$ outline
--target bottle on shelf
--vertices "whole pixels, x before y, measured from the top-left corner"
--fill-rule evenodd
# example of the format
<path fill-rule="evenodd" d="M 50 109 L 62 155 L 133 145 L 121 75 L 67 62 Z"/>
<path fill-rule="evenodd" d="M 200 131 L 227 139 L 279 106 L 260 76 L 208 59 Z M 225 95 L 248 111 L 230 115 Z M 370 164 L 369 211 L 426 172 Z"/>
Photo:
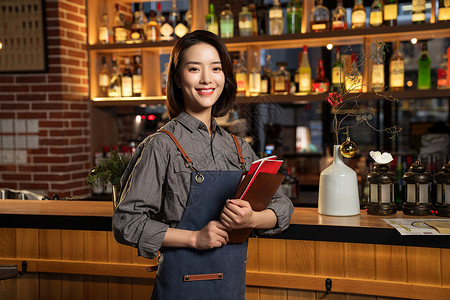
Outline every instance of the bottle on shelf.
<path fill-rule="evenodd" d="M 340 48 L 336 46 L 336 59 L 332 68 L 332 72 L 331 89 L 330 87 L 331 92 L 336 92 L 342 95 L 344 91 L 345 83 L 345 71 L 344 66 L 340 53 Z"/>
<path fill-rule="evenodd" d="M 133 95 L 133 77 L 131 71 L 130 60 L 127 56 L 125 59 L 125 68 L 122 77 L 122 96 L 125 97 L 132 97 Z"/>
<path fill-rule="evenodd" d="M 159 30 L 159 26 L 157 21 L 156 20 L 156 15 L 154 11 L 152 10 L 149 15 L 149 21 L 146 26 L 145 33 L 147 42 L 148 41 L 155 42 L 159 40 L 159 34 L 160 36 Z"/>
<path fill-rule="evenodd" d="M 357 59 L 357 55 L 358 54 L 354 53 L 351 56 L 351 67 L 350 71 L 346 72 L 345 87 L 346 91 L 350 93 L 358 93 L 362 92 L 362 73 L 359 71 L 358 66 Z"/>
<path fill-rule="evenodd" d="M 123 20 L 123 16 L 119 12 L 119 6 L 117 3 L 115 6 L 114 24 L 113 26 L 114 38 L 114 42 L 117 43 L 125 43 L 128 39 L 129 34 L 129 30 L 125 28 L 125 25 Z"/>
<path fill-rule="evenodd" d="M 110 35 L 108 21 L 108 15 L 107 13 L 103 13 L 101 17 L 100 25 L 98 28 L 98 42 L 101 44 L 108 44 L 110 41 Z"/>
<path fill-rule="evenodd" d="M 256 8 L 256 12 L 258 31 L 258 35 L 264 35 L 268 33 L 268 27 L 267 29 L 268 23 L 268 7 L 264 4 L 264 0 L 255 0 L 257 1 Z"/>
<path fill-rule="evenodd" d="M 374 0 L 372 5 L 371 6 L 369 18 L 369 23 L 371 27 L 379 27 L 383 25 L 383 6 L 381 0 Z"/>
<path fill-rule="evenodd" d="M 158 41 L 162 36 L 162 35 L 161 31 L 162 27 L 166 22 L 165 18 L 162 14 L 161 4 L 159 1 L 157 4 L 157 8 L 155 20 L 157 24 L 159 32 Z"/>
<path fill-rule="evenodd" d="M 274 0 L 273 5 L 274 6 L 269 9 L 269 34 L 272 35 L 282 35 L 283 33 L 284 28 L 284 23 L 283 12 L 280 5 L 279 0 Z"/>
<path fill-rule="evenodd" d="M 448 65 L 448 59 L 447 54 L 443 54 L 442 61 L 438 70 L 437 88 L 440 89 L 446 89 L 450 88 L 450 86 L 448 83 L 448 75 L 447 71 Z"/>
<path fill-rule="evenodd" d="M 179 38 L 183 37 L 185 35 L 189 32 L 187 25 L 186 20 L 180 18 L 180 14 L 177 5 L 177 0 L 172 0 L 172 7 L 170 11 L 169 12 L 169 18 L 174 25 L 173 24 L 174 30 L 174 38 L 178 37 Z"/>
<path fill-rule="evenodd" d="M 310 23 L 310 27 L 312 32 L 319 32 L 328 31 L 329 29 L 330 13 L 327 7 L 323 6 L 323 0 L 316 0 L 316 4 L 314 8 L 312 10 L 312 14 Z"/>
<path fill-rule="evenodd" d="M 234 19 L 233 14 L 230 8 L 230 5 L 227 3 L 224 10 L 220 13 L 220 36 L 223 38 L 232 38 L 234 35 Z"/>
<path fill-rule="evenodd" d="M 343 6 L 343 0 L 337 0 L 337 4 L 336 8 L 332 11 L 331 22 L 331 30 L 346 30 L 348 26 L 347 21 L 347 17 L 346 10 Z"/>
<path fill-rule="evenodd" d="M 217 16 L 216 16 L 214 8 L 214 4 L 210 3 L 209 6 L 209 11 L 207 15 L 206 16 L 206 30 L 211 32 L 217 35 L 219 35 L 219 28 Z"/>
<path fill-rule="evenodd" d="M 122 86 L 121 80 L 122 76 L 118 70 L 117 62 L 117 58 L 113 55 L 112 62 L 112 70 L 110 82 L 108 92 L 108 96 L 111 97 L 121 97 L 122 95 L 121 85 Z"/>
<path fill-rule="evenodd" d="M 273 77 L 271 65 L 271 55 L 269 54 L 266 56 L 265 65 L 263 68 L 263 73 L 261 77 L 261 94 L 271 94 L 272 92 L 272 85 Z"/>
<path fill-rule="evenodd" d="M 426 0 L 412 0 L 412 23 L 415 24 L 420 24 L 425 23 L 425 8 Z"/>
<path fill-rule="evenodd" d="M 246 92 L 248 87 L 248 80 L 246 64 L 245 56 L 245 52 L 241 50 L 239 60 L 236 61 L 235 69 L 237 88 L 237 96 L 246 96 Z"/>
<path fill-rule="evenodd" d="M 189 8 L 186 12 L 184 16 L 184 18 L 185 24 L 187 28 L 187 32 L 190 32 L 192 27 L 192 21 L 193 17 L 192 12 L 190 8 L 189 6 Z"/>
<path fill-rule="evenodd" d="M 450 1 L 446 0 L 439 0 L 438 20 L 440 22 L 449 22 L 450 20 Z"/>
<path fill-rule="evenodd" d="M 274 75 L 274 94 L 279 95 L 285 95 L 289 94 L 290 90 L 290 75 L 289 71 L 286 70 L 287 63 L 285 62 L 277 62 L 276 64 L 279 69 Z"/>
<path fill-rule="evenodd" d="M 395 41 L 394 46 L 394 51 L 389 63 L 389 89 L 392 91 L 402 91 L 404 88 L 404 59 L 401 51 L 401 47 L 400 41 Z"/>
<path fill-rule="evenodd" d="M 257 17 L 255 4 L 254 3 L 250 3 L 249 6 L 249 10 L 252 16 L 252 36 L 258 36 L 258 22 Z"/>
<path fill-rule="evenodd" d="M 421 55 L 418 61 L 418 80 L 417 87 L 419 90 L 426 89 L 431 89 L 431 62 L 430 58 L 428 54 L 428 50 L 427 41 L 423 41 L 422 44 L 422 48 Z"/>
<path fill-rule="evenodd" d="M 287 16 L 287 32 L 290 33 L 301 33 L 302 8 L 302 7 L 299 0 L 290 0 L 287 6 L 286 12 Z"/>
<path fill-rule="evenodd" d="M 107 67 L 106 58 L 105 56 L 102 56 L 102 66 L 99 73 L 98 74 L 99 97 L 107 97 L 108 95 L 108 89 L 110 82 L 110 77 L 109 72 Z"/>
<path fill-rule="evenodd" d="M 395 26 L 397 25 L 398 7 L 398 0 L 384 0 L 383 7 L 383 24 L 386 26 Z"/>
<path fill-rule="evenodd" d="M 365 29 L 366 15 L 365 9 L 363 4 L 363 0 L 355 0 L 354 3 L 354 7 L 353 7 L 351 16 L 352 22 L 352 29 Z"/>
<path fill-rule="evenodd" d="M 249 91 L 251 96 L 258 96 L 261 92 L 261 70 L 259 64 L 259 56 L 257 51 L 254 51 L 253 54 L 254 61 L 249 76 Z"/>
<path fill-rule="evenodd" d="M 241 10 L 238 15 L 238 21 L 239 35 L 242 36 L 251 36 L 253 35 L 252 30 L 252 15 L 250 11 L 249 12 L 248 7 L 247 5 L 243 5 Z"/>
<path fill-rule="evenodd" d="M 383 45 L 381 44 L 377 44 L 376 47 L 376 51 L 373 57 L 371 68 L 372 69 L 371 76 L 371 83 L 372 91 L 377 92 L 383 91 L 385 86 L 384 65 L 384 60 Z"/>
<path fill-rule="evenodd" d="M 132 78 L 133 86 L 133 96 L 137 97 L 141 97 L 142 95 L 142 72 L 141 57 L 140 55 L 136 55 L 135 57 L 134 55 L 134 65 Z"/>
<path fill-rule="evenodd" d="M 146 38 L 144 30 L 145 29 L 145 25 L 147 22 L 145 14 L 143 10 L 143 3 L 139 3 L 139 7 L 138 10 L 135 10 L 133 18 L 134 20 L 131 29 L 131 42 L 136 43 L 142 43 Z"/>
<path fill-rule="evenodd" d="M 299 69 L 299 92 L 302 93 L 310 93 L 311 91 L 311 69 L 308 56 L 308 48 L 305 44 L 303 47 L 301 63 Z"/>
<path fill-rule="evenodd" d="M 316 77 L 313 79 L 312 86 L 312 92 L 317 93 L 325 93 L 329 91 L 330 85 L 329 81 L 325 76 L 324 68 L 322 59 L 320 59 Z"/>
<path fill-rule="evenodd" d="M 294 93 L 300 93 L 300 84 L 299 75 L 300 67 L 302 60 L 302 56 L 303 52 L 301 51 L 300 51 L 296 54 L 298 54 L 298 66 L 295 70 L 294 75 L 294 79 L 293 77 L 295 89 Z"/>
<path fill-rule="evenodd" d="M 167 85 L 168 73 L 169 63 L 167 62 L 165 63 L 164 64 L 164 70 L 161 74 L 161 94 L 162 96 L 166 96 L 167 94 Z"/>

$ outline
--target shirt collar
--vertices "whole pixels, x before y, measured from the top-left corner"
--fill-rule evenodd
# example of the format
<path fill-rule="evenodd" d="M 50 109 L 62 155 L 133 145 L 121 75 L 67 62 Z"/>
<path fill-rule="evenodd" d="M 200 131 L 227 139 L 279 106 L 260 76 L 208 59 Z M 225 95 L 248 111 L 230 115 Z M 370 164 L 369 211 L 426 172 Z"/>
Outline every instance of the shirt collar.
<path fill-rule="evenodd" d="M 201 129 L 206 131 L 207 129 L 206 125 L 201 121 L 187 113 L 183 111 L 178 115 L 175 119 L 184 126 L 190 131 L 193 132 L 194 130 Z M 221 134 L 223 134 L 222 130 L 213 117 L 212 122 L 212 124 L 213 132 L 217 132 Z"/>

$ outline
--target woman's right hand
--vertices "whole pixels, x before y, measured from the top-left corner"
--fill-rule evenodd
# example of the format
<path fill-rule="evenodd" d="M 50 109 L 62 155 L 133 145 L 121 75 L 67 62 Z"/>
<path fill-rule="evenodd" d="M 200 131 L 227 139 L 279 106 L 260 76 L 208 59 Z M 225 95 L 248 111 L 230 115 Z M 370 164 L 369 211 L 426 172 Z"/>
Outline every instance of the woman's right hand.
<path fill-rule="evenodd" d="M 229 240 L 228 233 L 225 226 L 221 222 L 217 221 L 210 221 L 207 225 L 200 230 L 195 232 L 195 248 L 199 250 L 205 250 L 220 247 L 226 244 Z"/>

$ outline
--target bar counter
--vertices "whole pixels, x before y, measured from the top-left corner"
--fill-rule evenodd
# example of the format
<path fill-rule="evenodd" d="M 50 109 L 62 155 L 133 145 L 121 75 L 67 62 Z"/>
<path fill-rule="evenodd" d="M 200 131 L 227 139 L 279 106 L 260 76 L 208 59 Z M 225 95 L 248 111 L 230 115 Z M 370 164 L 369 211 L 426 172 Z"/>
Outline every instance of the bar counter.
<path fill-rule="evenodd" d="M 317 208 L 296 207 L 288 230 L 276 236 L 263 236 L 250 239 L 247 266 L 247 299 L 299 299 L 321 297 L 326 294 L 325 280 L 330 279 L 332 284 L 329 292 L 343 297 L 347 294 L 365 295 L 368 299 L 374 299 L 378 296 L 417 299 L 448 299 L 450 295 L 450 236 L 401 236 L 395 229 L 384 222 L 382 218 L 403 218 L 402 212 L 386 217 L 372 216 L 363 211 L 358 216 L 346 217 L 323 216 L 317 213 Z M 0 264 L 17 264 L 20 268 L 26 260 L 26 273 L 22 278 L 0 282 L 11 297 L 6 299 L 19 299 L 25 285 L 30 293 L 37 293 L 36 299 L 48 299 L 41 295 L 55 292 L 49 285 L 59 281 L 62 287 L 57 294 L 64 299 L 66 293 L 84 293 L 79 299 L 91 299 L 100 297 L 106 299 L 128 299 L 149 298 L 156 273 L 146 271 L 144 266 L 155 265 L 157 261 L 137 257 L 135 249 L 116 243 L 112 236 L 111 229 L 112 203 L 107 201 L 13 200 L 0 200 Z"/>

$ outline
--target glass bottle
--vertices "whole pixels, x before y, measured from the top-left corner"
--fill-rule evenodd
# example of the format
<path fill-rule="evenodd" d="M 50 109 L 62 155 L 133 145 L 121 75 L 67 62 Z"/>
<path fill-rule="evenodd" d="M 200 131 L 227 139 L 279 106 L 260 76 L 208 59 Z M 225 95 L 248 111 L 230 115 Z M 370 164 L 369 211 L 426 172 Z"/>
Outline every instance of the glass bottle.
<path fill-rule="evenodd" d="M 308 47 L 304 44 L 302 53 L 303 52 L 300 66 L 299 71 L 299 92 L 302 93 L 310 93 L 311 91 L 311 69 L 308 56 Z"/>
<path fill-rule="evenodd" d="M 343 0 L 337 0 L 337 4 L 336 8 L 332 11 L 331 24 L 331 30 L 346 30 L 348 26 L 347 21 L 347 17 L 346 10 L 343 6 Z"/>
<path fill-rule="evenodd" d="M 312 92 L 317 93 L 325 93 L 329 91 L 330 84 L 328 79 L 325 76 L 324 70 L 323 61 L 324 60 L 320 59 L 316 77 L 313 79 L 312 86 Z"/>
<path fill-rule="evenodd" d="M 420 24 L 425 23 L 425 8 L 426 0 L 412 0 L 412 23 L 415 24 Z"/>
<path fill-rule="evenodd" d="M 360 71 L 358 70 L 357 57 L 356 53 L 353 53 L 351 57 L 351 70 L 346 74 L 345 85 L 346 91 L 350 93 L 358 93 L 362 92 L 362 75 Z"/>
<path fill-rule="evenodd" d="M 383 7 L 383 20 L 384 18 L 383 24 L 386 26 L 395 26 L 397 25 L 398 5 L 398 0 L 384 0 Z"/>
<path fill-rule="evenodd" d="M 374 1 L 371 7 L 369 21 L 371 27 L 378 27 L 383 25 L 383 6 L 381 2 L 381 0 L 374 0 Z"/>
<path fill-rule="evenodd" d="M 448 83 L 448 76 L 447 72 L 448 64 L 447 55 L 445 54 L 443 54 L 443 58 L 437 73 L 438 73 L 437 86 L 438 89 L 446 89 L 450 88 L 449 84 Z"/>
<path fill-rule="evenodd" d="M 161 94 L 162 96 L 166 96 L 167 94 L 167 83 L 168 75 L 169 63 L 167 62 L 165 63 L 164 64 L 164 70 L 161 74 Z"/>
<path fill-rule="evenodd" d="M 116 57 L 112 57 L 112 71 L 111 78 L 108 91 L 108 96 L 111 97 L 120 97 L 122 96 L 121 85 L 121 77 L 122 77 L 119 71 L 118 70 Z"/>
<path fill-rule="evenodd" d="M 290 75 L 289 71 L 286 70 L 287 63 L 285 62 L 277 62 L 276 64 L 279 69 L 274 75 L 274 94 L 281 95 L 285 95 L 289 94 L 290 90 Z"/>
<path fill-rule="evenodd" d="M 143 9 L 143 3 L 139 3 L 139 9 L 134 12 L 134 20 L 131 29 L 131 41 L 134 43 L 142 43 L 146 38 L 144 30 L 146 21 L 146 17 L 144 12 Z"/>
<path fill-rule="evenodd" d="M 450 1 L 448 0 L 439 0 L 438 20 L 440 22 L 446 22 L 450 21 Z"/>
<path fill-rule="evenodd" d="M 372 91 L 378 92 L 384 90 L 385 82 L 384 77 L 385 79 L 384 72 L 384 56 L 382 51 L 382 47 L 384 47 L 380 44 L 377 44 L 376 52 L 373 59 L 372 64 L 371 81 Z"/>
<path fill-rule="evenodd" d="M 217 17 L 215 14 L 214 8 L 214 4 L 210 3 L 209 6 L 209 12 L 206 16 L 206 30 L 211 32 L 217 35 L 219 35 L 219 29 Z"/>
<path fill-rule="evenodd" d="M 243 4 L 242 9 L 239 13 L 239 20 L 238 24 L 239 32 L 240 36 L 252 36 L 252 15 L 248 9 L 248 6 L 244 5 Z"/>
<path fill-rule="evenodd" d="M 272 92 L 272 83 L 273 77 L 271 65 L 271 56 L 270 54 L 266 56 L 265 65 L 263 68 L 263 73 L 261 77 L 261 94 L 271 94 Z"/>
<path fill-rule="evenodd" d="M 363 29 L 365 28 L 366 14 L 364 6 L 362 0 L 355 0 L 354 5 L 351 16 L 352 20 L 352 29 Z"/>
<path fill-rule="evenodd" d="M 404 59 L 401 50 L 400 45 L 401 47 L 400 41 L 395 41 L 394 46 L 394 52 L 390 60 L 389 73 L 389 89 L 392 91 L 402 91 L 404 88 Z"/>
<path fill-rule="evenodd" d="M 172 7 L 169 13 L 169 19 L 174 25 L 173 24 L 174 30 L 174 38 L 176 37 L 180 38 L 187 34 L 189 32 L 186 21 L 185 20 L 180 18 L 180 14 L 178 9 L 177 6 L 177 2 L 176 0 L 172 0 Z"/>
<path fill-rule="evenodd" d="M 159 40 L 159 27 L 157 22 L 156 21 L 156 15 L 154 11 L 152 10 L 149 15 L 149 21 L 146 26 L 145 33 L 147 42 L 148 41 L 155 42 Z"/>
<path fill-rule="evenodd" d="M 142 93 L 142 72 L 141 57 L 140 55 L 136 55 L 135 57 L 134 55 L 134 65 L 132 78 L 133 86 L 133 96 L 137 97 L 141 97 Z"/>
<path fill-rule="evenodd" d="M 99 73 L 98 74 L 99 97 L 107 97 L 108 95 L 108 89 L 110 82 L 110 77 L 106 62 L 106 58 L 104 55 L 102 58 L 102 66 Z"/>
<path fill-rule="evenodd" d="M 220 36 L 223 38 L 232 38 L 234 35 L 234 19 L 232 11 L 230 10 L 230 6 L 228 3 L 225 5 L 225 9 L 221 12 L 220 17 Z"/>
<path fill-rule="evenodd" d="M 157 4 L 157 10 L 155 20 L 157 24 L 159 32 L 159 38 L 160 38 L 162 34 L 161 33 L 161 28 L 165 23 L 165 18 L 162 14 L 161 8 L 161 4 L 159 1 Z"/>
<path fill-rule="evenodd" d="M 341 58 L 340 52 L 340 48 L 336 46 L 336 59 L 333 65 L 332 70 L 331 91 L 332 92 L 336 92 L 342 95 L 344 91 L 345 81 L 345 72 L 344 65 Z"/>
<path fill-rule="evenodd" d="M 326 8 L 323 4 L 323 0 L 316 0 L 316 4 L 312 11 L 312 15 L 310 25 L 312 33 L 313 32 L 318 32 L 327 31 L 329 30 L 329 26 L 330 14 L 328 8 Z"/>
<path fill-rule="evenodd" d="M 185 24 L 187 28 L 187 32 L 190 32 L 192 27 L 192 21 L 193 17 L 192 12 L 190 8 L 189 6 L 189 8 L 186 12 L 184 16 L 184 18 Z"/>
<path fill-rule="evenodd" d="M 246 93 L 248 85 L 247 69 L 246 67 L 245 52 L 241 51 L 239 60 L 236 63 L 235 69 L 236 69 L 235 73 L 237 86 L 237 96 L 246 96 Z"/>
<path fill-rule="evenodd" d="M 427 41 L 423 41 L 422 44 L 422 48 L 421 55 L 418 61 L 418 82 L 417 87 L 419 90 L 426 89 L 431 89 L 431 62 L 430 58 L 428 54 L 428 50 Z"/>
<path fill-rule="evenodd" d="M 130 64 L 130 60 L 127 56 L 125 59 L 125 64 L 126 66 L 123 73 L 122 78 L 122 96 L 125 97 L 129 97 L 133 96 L 133 83 L 131 69 Z"/>
<path fill-rule="evenodd" d="M 280 5 L 279 0 L 274 0 L 273 5 L 274 6 L 269 9 L 269 34 L 272 35 L 282 35 L 283 33 L 284 28 L 283 27 L 284 25 L 283 12 Z"/>
<path fill-rule="evenodd" d="M 287 6 L 287 29 L 288 33 L 301 33 L 302 8 L 300 4 L 299 0 L 290 0 Z"/>
<path fill-rule="evenodd" d="M 253 54 L 254 62 L 253 66 L 249 75 L 249 87 L 250 95 L 252 96 L 256 96 L 260 94 L 261 92 L 261 70 L 259 64 L 259 57 L 257 51 L 254 51 Z"/>
<path fill-rule="evenodd" d="M 109 14 L 106 13 L 102 14 L 100 25 L 98 28 L 98 42 L 102 44 L 108 44 L 109 42 L 109 32 L 108 19 L 108 15 Z"/>
<path fill-rule="evenodd" d="M 128 39 L 128 31 L 125 27 L 124 24 L 123 17 L 119 12 L 119 6 L 117 3 L 115 6 L 114 24 L 113 29 L 114 35 L 114 39 L 115 43 L 125 43 Z"/>
<path fill-rule="evenodd" d="M 258 36 L 258 22 L 257 17 L 255 4 L 254 3 L 250 3 L 249 6 L 249 10 L 252 16 L 252 36 Z"/>
<path fill-rule="evenodd" d="M 264 0 L 257 0 L 256 11 L 257 20 L 258 28 L 258 35 L 263 35 L 267 34 L 268 30 L 267 28 L 268 24 L 268 7 L 264 4 Z"/>

